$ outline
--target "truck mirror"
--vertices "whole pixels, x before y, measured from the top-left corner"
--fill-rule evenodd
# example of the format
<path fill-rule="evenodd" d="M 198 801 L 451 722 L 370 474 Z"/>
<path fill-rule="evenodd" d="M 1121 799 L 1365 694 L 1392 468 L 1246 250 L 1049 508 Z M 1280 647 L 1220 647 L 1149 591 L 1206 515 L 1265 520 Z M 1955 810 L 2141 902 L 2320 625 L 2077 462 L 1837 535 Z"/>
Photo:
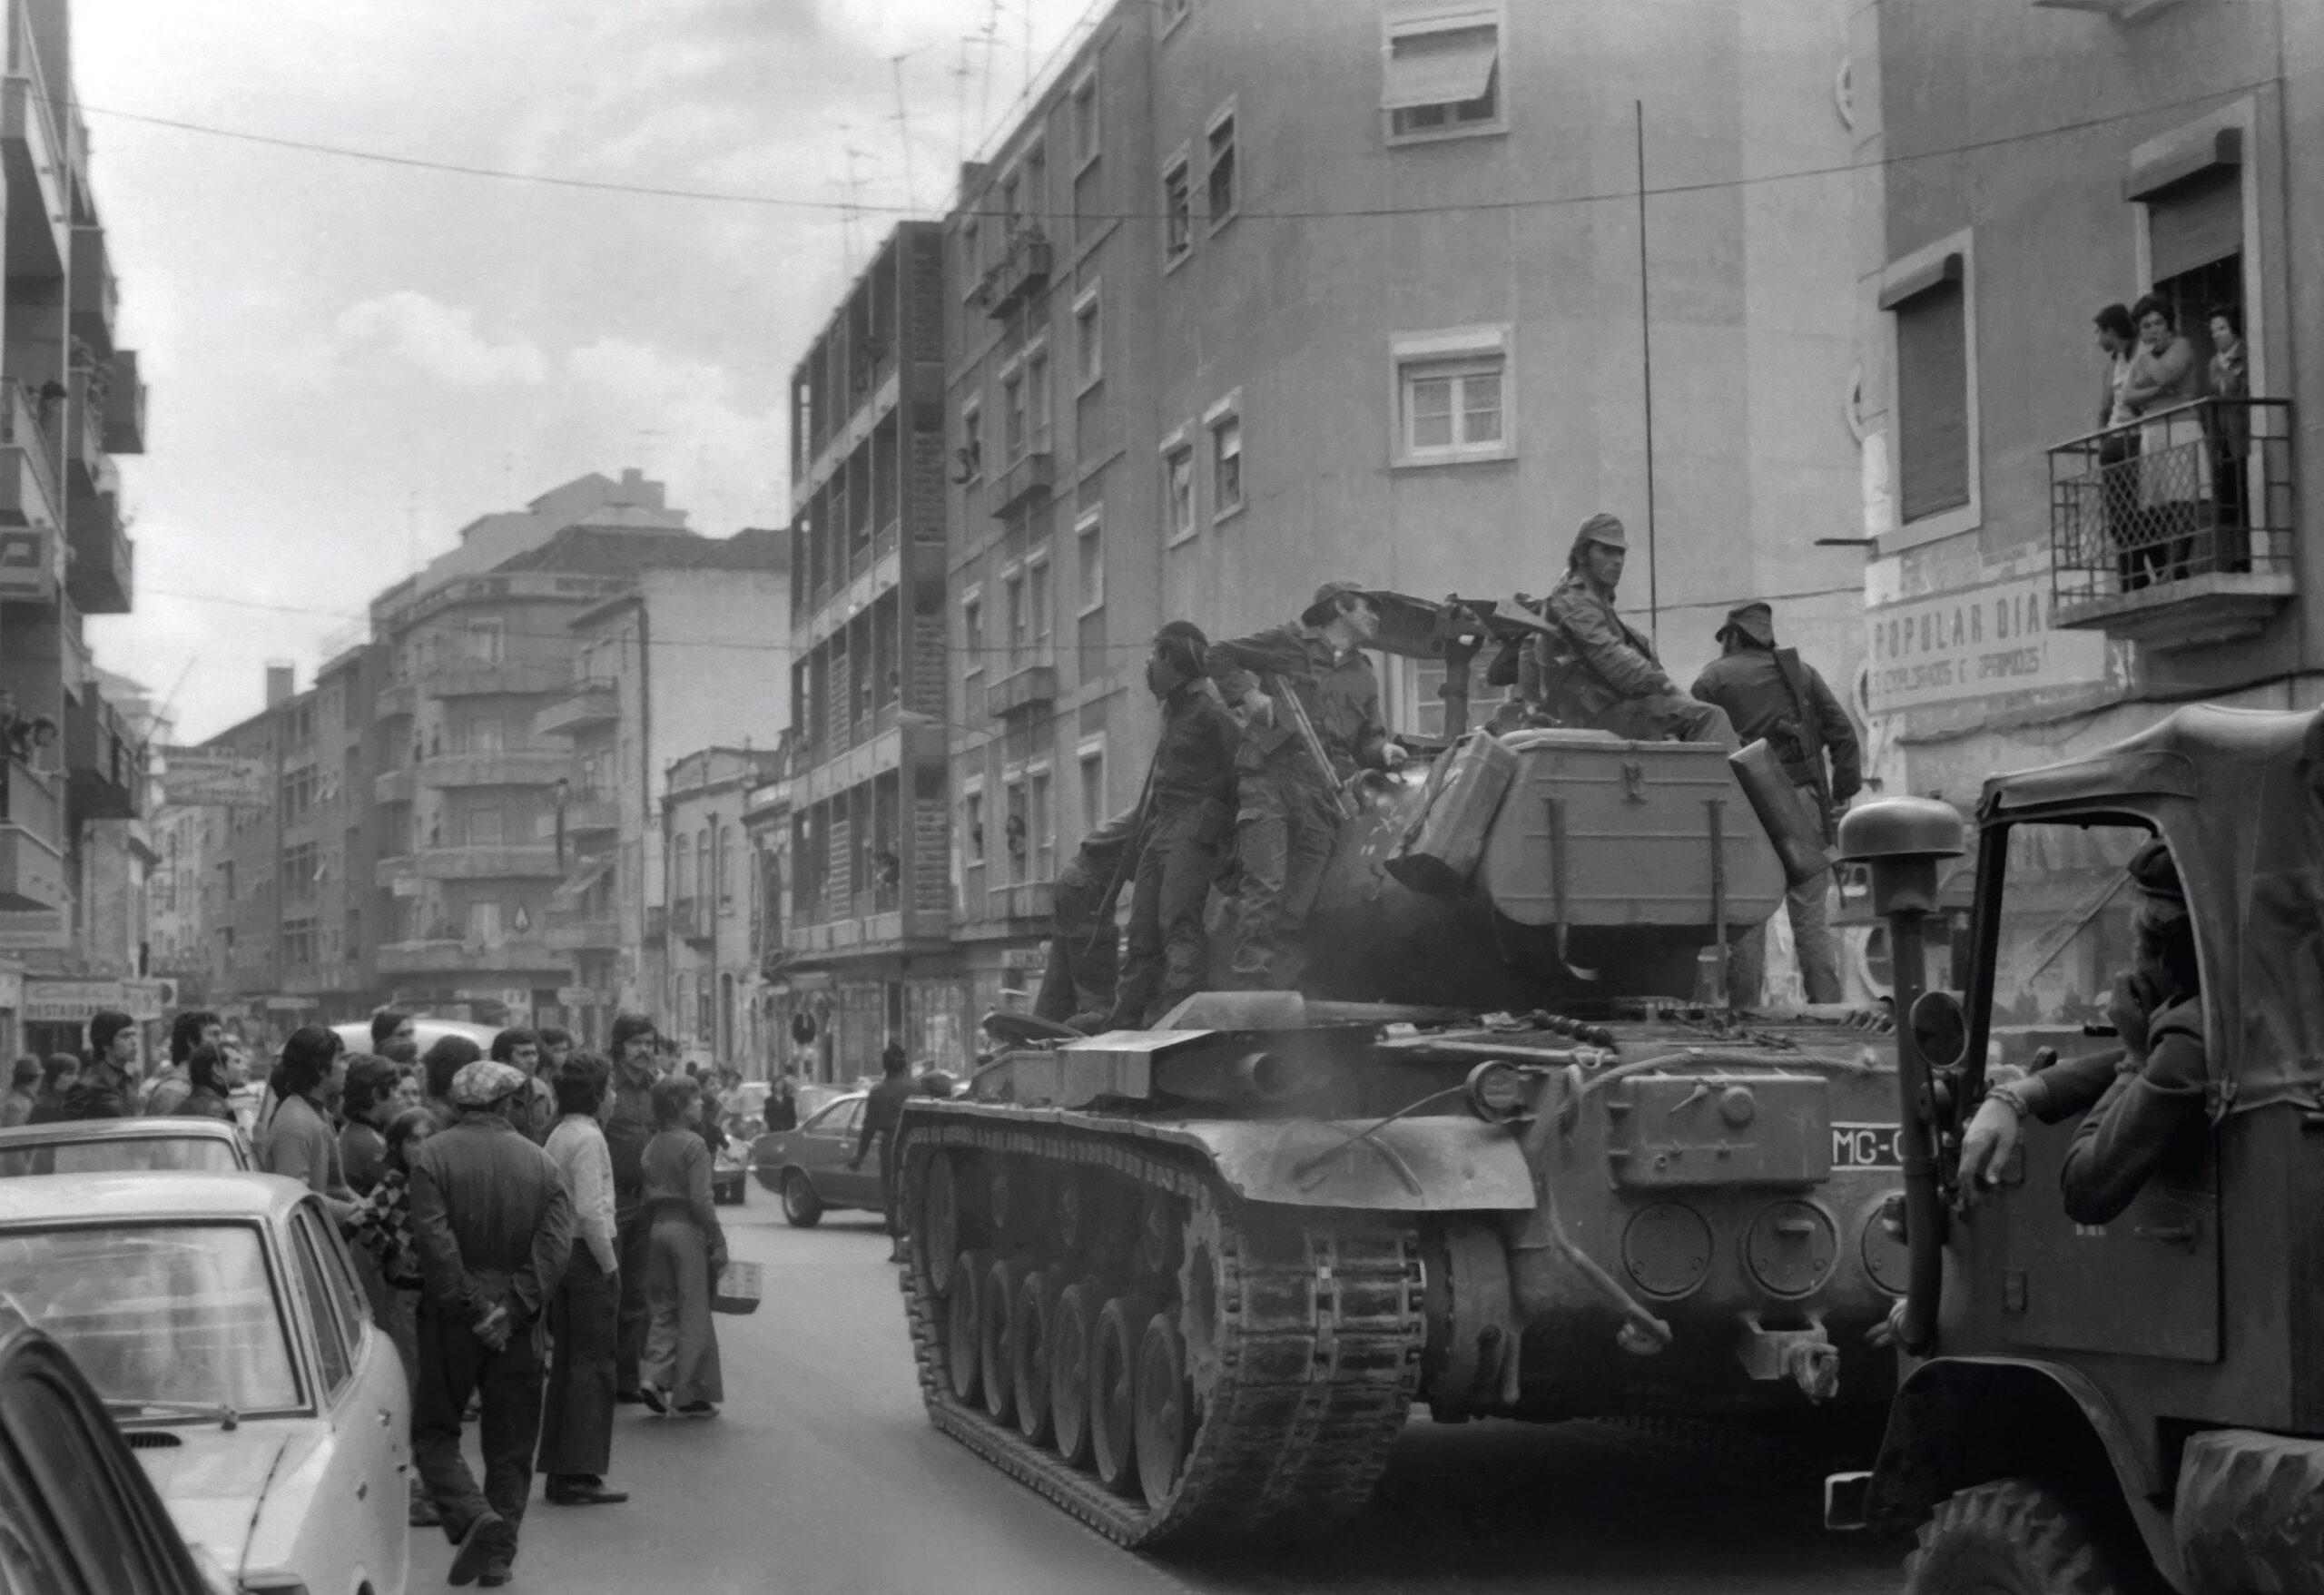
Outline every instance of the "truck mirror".
<path fill-rule="evenodd" d="M 1962 1062 L 1966 1051 L 1967 1026 L 1965 1011 L 1959 999 L 1950 991 L 1934 989 L 1924 992 L 1912 1005 L 1909 1017 L 1917 1047 L 1925 1063 L 1932 1068 L 1950 1068 Z"/>

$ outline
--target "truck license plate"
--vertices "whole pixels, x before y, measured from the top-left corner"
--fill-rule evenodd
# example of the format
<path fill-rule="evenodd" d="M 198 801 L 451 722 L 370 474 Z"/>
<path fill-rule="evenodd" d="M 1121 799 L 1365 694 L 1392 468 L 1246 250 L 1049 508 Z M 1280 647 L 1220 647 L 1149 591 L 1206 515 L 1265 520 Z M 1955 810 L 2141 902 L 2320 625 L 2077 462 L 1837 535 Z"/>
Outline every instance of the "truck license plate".
<path fill-rule="evenodd" d="M 1853 1170 L 1895 1170 L 1902 1168 L 1898 1140 L 1901 1127 L 1892 1124 L 1866 1124 L 1835 1123 L 1831 1126 L 1832 1144 L 1832 1167 L 1836 1172 Z"/>

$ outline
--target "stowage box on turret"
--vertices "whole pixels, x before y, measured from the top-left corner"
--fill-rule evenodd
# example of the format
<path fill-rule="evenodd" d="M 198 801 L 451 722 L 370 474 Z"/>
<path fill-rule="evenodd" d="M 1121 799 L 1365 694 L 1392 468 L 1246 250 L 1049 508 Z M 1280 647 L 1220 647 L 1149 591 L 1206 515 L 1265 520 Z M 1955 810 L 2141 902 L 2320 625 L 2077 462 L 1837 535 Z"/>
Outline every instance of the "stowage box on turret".
<path fill-rule="evenodd" d="M 1893 1354 L 1867 1341 L 1905 1285 L 1904 1252 L 1878 1220 L 1897 1179 L 1894 1058 L 1871 1020 L 1836 1012 L 1741 1013 L 1708 999 L 1728 931 L 1760 923 L 1779 906 L 1787 877 L 1723 750 L 1551 729 L 1446 753 L 1345 825 L 1309 929 L 1302 991 L 1197 995 L 1154 1029 L 1019 1045 L 981 1072 L 969 1098 L 912 1101 L 898 1136 L 910 1321 L 927 1404 L 936 1424 L 1123 1543 L 1316 1533 L 1364 1502 L 1413 1403 L 1440 1417 L 1860 1413 L 1871 1433 L 1893 1386 Z"/>

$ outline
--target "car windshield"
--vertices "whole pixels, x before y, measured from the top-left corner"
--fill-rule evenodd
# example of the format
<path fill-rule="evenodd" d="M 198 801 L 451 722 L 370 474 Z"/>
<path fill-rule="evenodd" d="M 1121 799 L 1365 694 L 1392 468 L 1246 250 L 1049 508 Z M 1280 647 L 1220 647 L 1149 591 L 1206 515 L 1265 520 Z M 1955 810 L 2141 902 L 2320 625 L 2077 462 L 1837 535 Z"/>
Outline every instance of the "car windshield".
<path fill-rule="evenodd" d="M 0 1177 L 36 1175 L 162 1171 L 234 1171 L 243 1167 L 231 1142 L 212 1137 L 156 1136 L 153 1137 L 116 1137 L 35 1147 L 0 1152 Z"/>
<path fill-rule="evenodd" d="M 64 1345 L 97 1392 L 109 1402 L 202 1403 L 249 1412 L 297 1407 L 300 1400 L 290 1350 L 258 1229 L 253 1224 L 160 1224 L 0 1230 L 0 1297 Z"/>

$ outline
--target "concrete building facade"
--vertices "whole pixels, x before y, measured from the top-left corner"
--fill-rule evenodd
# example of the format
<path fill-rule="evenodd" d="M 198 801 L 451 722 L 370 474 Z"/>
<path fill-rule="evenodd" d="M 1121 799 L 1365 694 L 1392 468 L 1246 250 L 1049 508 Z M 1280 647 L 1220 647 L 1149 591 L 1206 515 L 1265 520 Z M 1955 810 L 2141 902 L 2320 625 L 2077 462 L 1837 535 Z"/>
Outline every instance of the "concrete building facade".
<path fill-rule="evenodd" d="M 654 1010 L 665 1016 L 665 1033 L 678 1042 L 688 1060 L 739 1068 L 749 1078 L 763 1078 L 765 1059 L 755 1054 L 753 1016 L 760 970 L 753 929 L 761 912 L 759 895 L 765 883 L 745 829 L 750 794 L 783 768 L 783 750 L 711 746 L 684 756 L 668 768 L 660 816 L 666 904 L 655 919 L 663 936 L 668 982 Z"/>
<path fill-rule="evenodd" d="M 1545 7 L 1466 1 L 1206 3 L 1115 6 L 963 190 L 946 222 L 950 616 L 955 928 L 978 1009 L 1037 981 L 1051 881 L 1086 830 L 1136 800 L 1157 721 L 1139 671 L 1155 626 L 1185 616 L 1221 637 L 1293 617 L 1327 577 L 1421 595 L 1543 593 L 1561 576 L 1574 528 L 1601 508 L 1625 518 L 1634 548 L 1621 598 L 1683 685 L 1711 655 L 1725 607 L 1749 596 L 1776 597 L 1780 631 L 1837 684 L 1854 680 L 1862 649 L 1857 552 L 1817 543 L 1856 535 L 1862 461 L 1847 418 L 1856 354 L 1850 302 L 1848 6 L 1828 0 Z M 1384 706 L 1397 729 L 1437 730 L 1434 677 L 1411 663 L 1382 660 Z"/>
<path fill-rule="evenodd" d="M 945 327 L 952 313 L 941 227 L 911 222 L 894 229 L 793 373 L 791 422 L 795 544 L 793 590 L 792 721 L 797 736 L 786 930 L 789 989 L 818 1025 L 824 1054 L 843 1077 L 877 1072 L 879 1053 L 894 1038 L 917 1058 L 955 1058 L 970 1032 L 967 990 L 949 940 L 953 922 L 946 759 L 950 674 L 947 667 Z"/>

